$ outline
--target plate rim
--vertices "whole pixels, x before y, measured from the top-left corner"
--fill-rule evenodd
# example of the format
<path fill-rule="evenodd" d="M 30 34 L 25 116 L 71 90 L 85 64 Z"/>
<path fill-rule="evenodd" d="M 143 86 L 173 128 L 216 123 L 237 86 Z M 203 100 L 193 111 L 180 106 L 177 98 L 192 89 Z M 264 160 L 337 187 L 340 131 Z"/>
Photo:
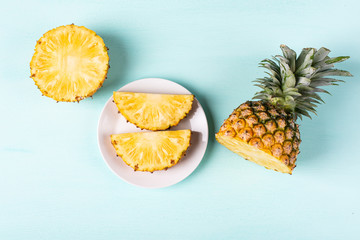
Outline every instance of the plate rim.
<path fill-rule="evenodd" d="M 206 153 L 208 145 L 209 137 L 209 130 L 207 117 L 205 111 L 202 106 L 199 100 L 195 97 L 196 100 L 198 104 L 199 109 L 203 112 L 206 122 L 205 120 L 206 126 L 205 127 L 207 135 L 204 149 L 200 160 L 196 165 L 193 170 L 192 170 L 187 173 L 179 180 L 173 183 L 161 186 L 146 186 L 135 183 L 128 180 L 117 173 L 112 167 L 106 159 L 103 153 L 100 142 L 100 124 L 105 110 L 109 103 L 111 103 L 112 99 L 113 99 L 113 95 L 111 95 L 107 101 L 105 103 L 100 114 L 97 125 L 97 137 L 98 147 L 99 149 L 104 162 L 111 171 L 113 173 L 118 177 L 127 183 L 136 186 L 144 188 L 154 189 L 159 188 L 164 188 L 169 187 L 178 183 L 184 180 L 192 174 L 198 167 L 202 161 Z M 130 82 L 124 85 L 117 90 L 115 91 L 118 91 L 126 86 L 135 82 L 147 80 L 158 80 L 170 82 L 170 83 L 175 84 L 181 87 L 187 91 L 191 94 L 194 94 L 191 92 L 186 88 L 180 84 L 176 82 L 167 79 L 159 78 L 141 78 L 143 79 L 138 79 Z"/>

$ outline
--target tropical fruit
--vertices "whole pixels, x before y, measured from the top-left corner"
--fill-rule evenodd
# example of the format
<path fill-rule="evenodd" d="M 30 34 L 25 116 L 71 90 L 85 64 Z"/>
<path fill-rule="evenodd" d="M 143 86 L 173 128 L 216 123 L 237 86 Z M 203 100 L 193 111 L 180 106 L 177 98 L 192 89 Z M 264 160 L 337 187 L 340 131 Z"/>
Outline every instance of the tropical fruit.
<path fill-rule="evenodd" d="M 164 130 L 176 125 L 188 114 L 192 107 L 194 96 L 190 94 L 186 95 L 160 94 L 125 92 L 113 92 L 113 99 L 119 111 L 127 120 L 141 129 L 154 130 Z"/>
<path fill-rule="evenodd" d="M 36 42 L 35 51 L 30 64 L 31 72 L 31 77 L 42 93 L 44 95 L 59 101 L 72 102 L 81 100 L 94 94 L 102 85 L 106 77 L 109 66 L 109 58 L 106 47 L 102 38 L 93 31 L 81 26 L 72 25 L 58 27 L 47 32 Z"/>
<path fill-rule="evenodd" d="M 142 132 L 115 134 L 111 135 L 111 142 L 115 149 L 118 156 L 122 158 L 124 162 L 136 171 L 145 171 L 152 172 L 169 168 L 177 164 L 188 148 L 190 144 L 191 132 L 190 130 L 179 130 L 175 131 Z"/>
<path fill-rule="evenodd" d="M 318 93 L 320 92 L 329 93 L 320 87 L 330 85 L 335 85 L 343 80 L 334 79 L 329 76 L 352 76 L 348 71 L 334 69 L 334 64 L 346 60 L 348 56 L 330 58 L 328 55 L 331 51 L 323 47 L 318 50 L 314 48 L 304 48 L 297 58 L 295 51 L 284 45 L 280 45 L 284 56 L 276 55 L 272 60 L 266 59 L 261 62 L 260 66 L 266 68 L 269 76 L 255 80 L 256 85 L 263 89 L 253 97 L 261 101 L 247 101 L 234 110 L 230 116 L 225 120 L 216 136 L 217 141 L 232 151 L 251 161 L 270 169 L 281 172 L 291 174 L 296 165 L 297 157 L 299 153 L 300 137 L 299 126 L 295 121 L 303 116 L 311 117 L 309 112 L 315 113 L 315 107 L 323 101 Z"/>

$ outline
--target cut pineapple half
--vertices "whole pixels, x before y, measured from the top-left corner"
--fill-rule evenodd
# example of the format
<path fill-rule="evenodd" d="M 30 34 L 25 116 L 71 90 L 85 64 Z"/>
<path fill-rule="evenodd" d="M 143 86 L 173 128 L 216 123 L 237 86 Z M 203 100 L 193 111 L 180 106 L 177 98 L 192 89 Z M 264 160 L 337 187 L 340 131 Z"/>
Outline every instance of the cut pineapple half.
<path fill-rule="evenodd" d="M 47 32 L 38 40 L 35 48 L 35 52 L 30 63 L 31 73 L 31 77 L 42 93 L 44 95 L 59 101 L 72 102 L 81 100 L 92 95 L 102 86 L 103 82 L 107 75 L 109 58 L 106 47 L 101 37 L 93 31 L 81 26 L 77 26 L 73 25 L 61 26 Z"/>
<path fill-rule="evenodd" d="M 191 130 L 178 130 L 176 131 L 144 132 L 116 134 L 111 135 L 111 141 L 116 151 L 117 155 L 121 157 L 125 163 L 131 167 L 136 171 L 147 171 L 151 172 L 166 169 L 175 165 L 181 158 L 184 155 L 190 144 Z"/>
<path fill-rule="evenodd" d="M 120 92 L 114 92 L 113 95 L 114 101 L 122 115 L 130 122 L 142 129 L 155 130 L 164 130 L 177 125 L 188 114 L 192 107 L 194 96 L 190 94 L 186 95 L 157 94 L 145 93 Z"/>

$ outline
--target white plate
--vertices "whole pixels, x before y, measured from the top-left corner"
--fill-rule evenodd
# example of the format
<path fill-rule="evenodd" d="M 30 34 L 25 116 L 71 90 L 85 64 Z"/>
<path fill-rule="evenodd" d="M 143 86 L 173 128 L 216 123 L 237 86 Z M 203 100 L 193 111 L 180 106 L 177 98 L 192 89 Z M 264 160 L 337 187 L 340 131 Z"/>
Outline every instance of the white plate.
<path fill-rule="evenodd" d="M 159 171 L 155 171 L 154 173 L 135 171 L 124 162 L 120 157 L 116 157 L 116 153 L 110 141 L 110 135 L 115 134 L 133 132 L 148 131 L 146 130 L 141 130 L 131 123 L 127 123 L 126 119 L 119 113 L 115 103 L 112 102 L 113 96 L 107 102 L 100 116 L 98 127 L 98 144 L 103 157 L 106 163 L 112 171 L 126 182 L 139 186 L 149 188 L 157 188 L 166 187 L 177 183 L 184 179 L 194 171 L 201 161 L 205 153 L 208 141 L 208 126 L 206 116 L 202 107 L 195 97 L 193 107 L 186 118 L 180 121 L 178 125 L 169 130 L 191 129 L 192 133 L 191 144 L 187 151 L 186 156 L 181 159 L 179 163 L 167 170 Z M 157 78 L 148 78 L 132 82 L 119 89 L 119 91 L 154 93 L 181 94 L 191 94 L 188 90 L 176 83 L 168 80 Z"/>

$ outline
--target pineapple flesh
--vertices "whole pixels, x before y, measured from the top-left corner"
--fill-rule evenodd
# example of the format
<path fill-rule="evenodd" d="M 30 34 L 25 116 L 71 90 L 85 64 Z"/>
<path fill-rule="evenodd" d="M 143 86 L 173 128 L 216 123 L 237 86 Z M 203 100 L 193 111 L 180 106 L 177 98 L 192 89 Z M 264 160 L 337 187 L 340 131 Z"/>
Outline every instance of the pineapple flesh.
<path fill-rule="evenodd" d="M 334 63 L 342 62 L 350 57 L 344 56 L 330 58 L 328 55 L 331 51 L 323 47 L 318 50 L 314 48 L 304 48 L 297 58 L 295 51 L 284 45 L 280 45 L 283 55 L 276 55 L 272 60 L 266 59 L 261 62 L 260 66 L 266 69 L 269 76 L 253 81 L 263 90 L 255 94 L 254 99 L 260 99 L 260 101 L 248 101 L 240 105 L 224 122 L 215 136 L 218 142 L 244 158 L 267 168 L 284 173 L 292 174 L 299 153 L 300 137 L 299 127 L 295 120 L 304 116 L 311 118 L 310 112 L 315 113 L 315 107 L 323 101 L 318 93 L 329 93 L 321 86 L 335 85 L 342 81 L 328 76 L 352 76 L 348 71 L 334 69 Z"/>
<path fill-rule="evenodd" d="M 115 134 L 111 135 L 111 142 L 116 151 L 117 155 L 121 157 L 125 163 L 131 167 L 136 171 L 146 171 L 150 172 L 167 169 L 177 164 L 190 145 L 191 130 L 185 130 L 170 131 L 148 132 L 141 132 L 131 133 Z"/>
<path fill-rule="evenodd" d="M 194 96 L 190 94 L 183 95 L 161 94 L 144 93 L 124 92 L 113 92 L 113 99 L 119 111 L 127 120 L 141 129 L 154 130 L 164 130 L 177 125 L 188 114 L 192 107 Z"/>
<path fill-rule="evenodd" d="M 35 48 L 35 52 L 30 63 L 31 73 L 31 77 L 42 93 L 44 95 L 59 101 L 72 102 L 81 100 L 94 94 L 102 85 L 106 77 L 109 66 L 109 58 L 106 47 L 102 38 L 93 31 L 81 26 L 72 25 L 58 27 L 47 32 L 38 40 Z"/>

